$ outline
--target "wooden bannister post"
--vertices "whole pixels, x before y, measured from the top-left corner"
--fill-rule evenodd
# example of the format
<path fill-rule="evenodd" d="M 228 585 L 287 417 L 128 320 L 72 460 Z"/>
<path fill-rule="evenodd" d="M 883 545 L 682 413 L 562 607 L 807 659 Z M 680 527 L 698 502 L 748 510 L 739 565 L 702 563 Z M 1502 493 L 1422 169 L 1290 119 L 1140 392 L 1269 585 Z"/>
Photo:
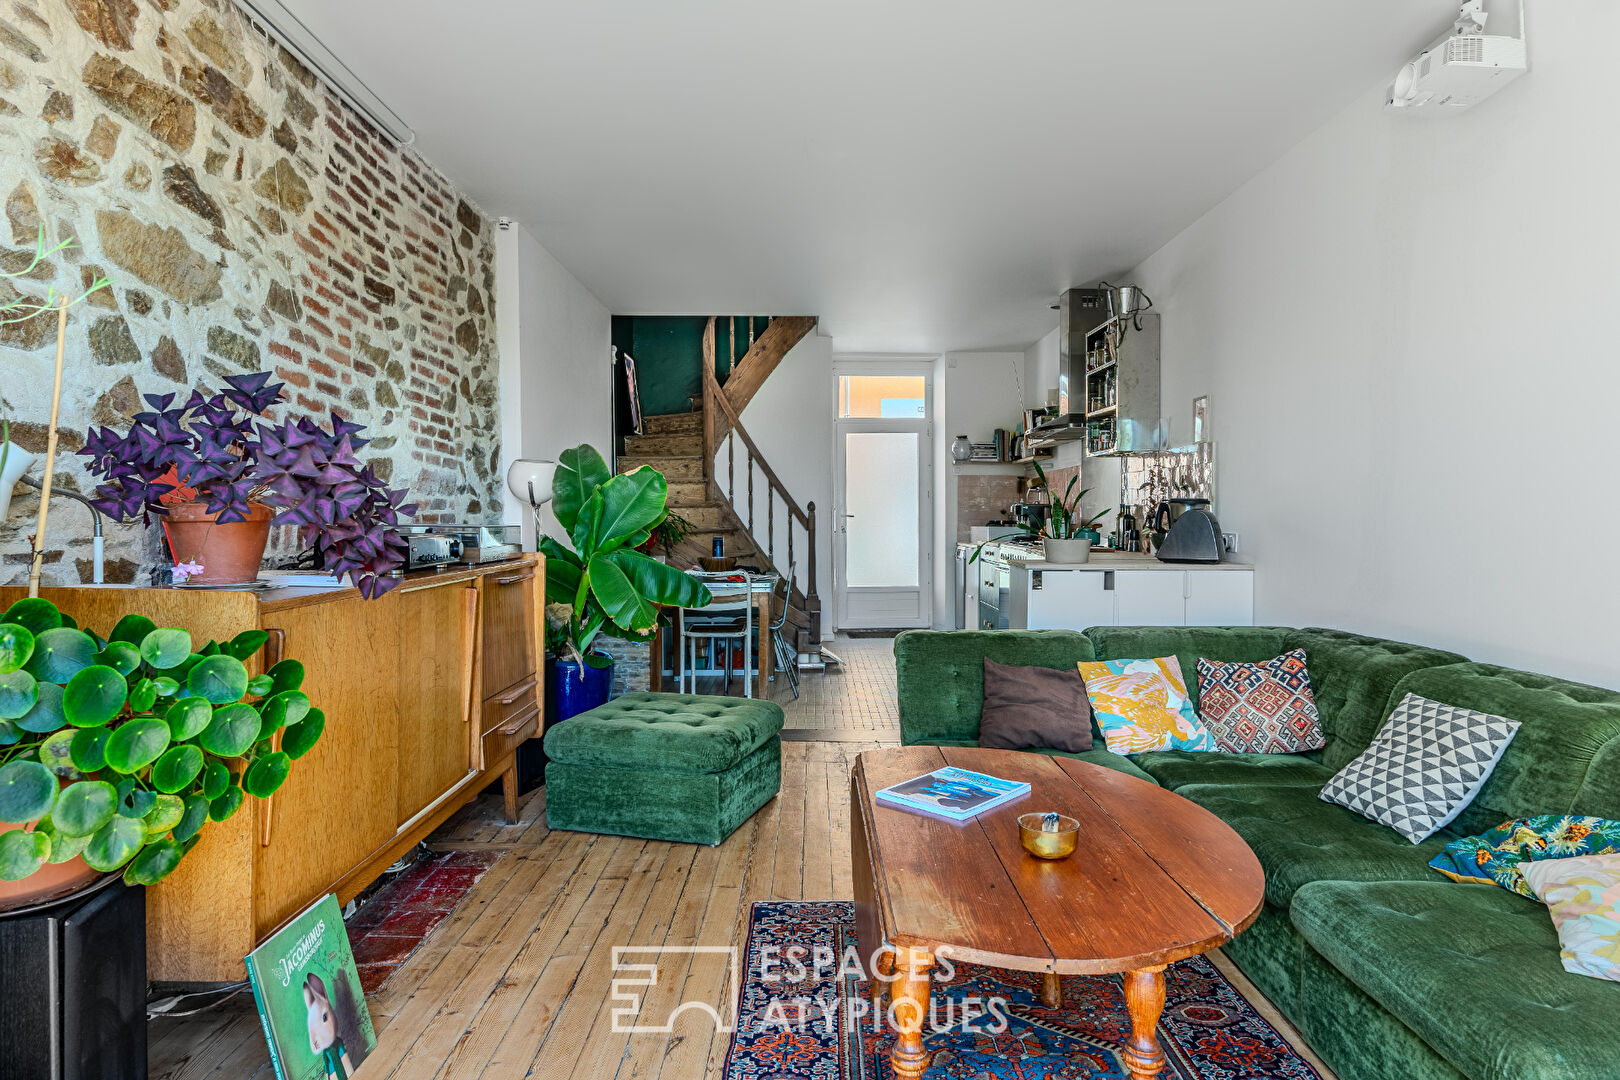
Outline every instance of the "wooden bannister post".
<path fill-rule="evenodd" d="M 715 320 L 712 316 L 707 322 L 702 339 L 702 358 L 703 370 L 701 377 L 703 412 L 703 475 L 708 497 L 713 498 L 718 496 L 718 487 L 714 473 L 714 459 L 717 447 L 717 409 L 712 392 L 715 339 Z"/>
<path fill-rule="evenodd" d="M 809 630 L 811 643 L 819 643 L 821 639 L 821 606 L 817 591 L 817 538 L 816 507 L 813 500 L 806 504 L 807 524 L 807 540 L 808 546 L 807 561 L 808 575 L 805 592 L 807 613 L 810 623 Z"/>

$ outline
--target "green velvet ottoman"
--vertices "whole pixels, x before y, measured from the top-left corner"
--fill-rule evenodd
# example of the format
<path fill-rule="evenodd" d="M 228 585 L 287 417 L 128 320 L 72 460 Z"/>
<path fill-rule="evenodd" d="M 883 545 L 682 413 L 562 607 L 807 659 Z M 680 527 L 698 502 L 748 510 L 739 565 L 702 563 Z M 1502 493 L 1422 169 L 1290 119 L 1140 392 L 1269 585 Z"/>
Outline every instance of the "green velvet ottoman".
<path fill-rule="evenodd" d="M 544 737 L 547 824 L 552 828 L 710 845 L 718 844 L 779 792 L 781 771 L 780 731 L 784 723 L 783 709 L 773 702 L 720 696 L 630 693 L 553 726 Z"/>

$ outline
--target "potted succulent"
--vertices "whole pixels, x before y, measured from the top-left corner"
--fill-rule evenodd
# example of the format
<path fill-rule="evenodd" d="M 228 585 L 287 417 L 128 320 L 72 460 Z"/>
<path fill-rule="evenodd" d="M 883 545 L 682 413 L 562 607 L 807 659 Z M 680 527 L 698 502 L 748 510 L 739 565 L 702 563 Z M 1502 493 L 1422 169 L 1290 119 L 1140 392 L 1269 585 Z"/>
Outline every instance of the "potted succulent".
<path fill-rule="evenodd" d="M 1103 511 L 1089 518 L 1081 517 L 1081 502 L 1091 489 L 1084 489 L 1073 493 L 1080 477 L 1076 476 L 1071 478 L 1062 496 L 1053 493 L 1049 520 L 1042 542 L 1047 561 L 1060 564 L 1087 563 L 1092 546 L 1101 539 L 1096 526 L 1106 518 L 1108 511 Z M 1036 469 L 1044 483 L 1045 475 L 1037 462 Z"/>
<path fill-rule="evenodd" d="M 161 517 L 179 576 L 201 585 L 251 582 L 258 573 L 271 524 L 306 527 L 327 569 L 352 579 L 367 599 L 384 593 L 397 582 L 389 575 L 406 564 L 407 543 L 396 527 L 416 510 L 401 490 L 391 490 L 356 455 L 370 440 L 359 437 L 364 428 L 332 413 L 329 428 L 304 417 L 273 423 L 255 420 L 283 398 L 283 383 L 269 383 L 269 372 L 226 377 L 226 388 L 206 397 L 195 389 L 184 405 L 175 406 L 175 395 L 144 395 L 152 410 L 137 414 L 127 434 L 92 428 L 80 453 L 90 459 L 89 472 L 108 481 L 97 488 L 93 505 L 116 520 Z"/>
<path fill-rule="evenodd" d="M 117 870 L 132 884 L 151 885 L 169 875 L 195 844 L 206 823 L 234 816 L 248 796 L 267 797 L 283 784 L 294 760 L 311 750 L 324 732 L 325 718 L 300 689 L 305 669 L 290 658 L 251 678 L 246 664 L 268 637 L 263 630 L 246 631 L 225 644 L 210 642 L 198 649 L 184 629 L 160 628 L 138 613 L 124 616 L 105 637 L 80 627 L 48 600 L 33 597 L 16 602 L 0 618 L 0 911 L 66 895 Z"/>
<path fill-rule="evenodd" d="M 657 623 L 659 604 L 689 608 L 705 606 L 713 599 L 708 589 L 694 578 L 637 550 L 668 516 L 666 477 L 647 466 L 622 475 L 612 475 L 601 455 L 587 444 L 562 452 L 553 481 L 552 509 L 560 526 L 569 534 L 572 547 L 543 536 L 539 548 L 546 556 L 548 645 L 554 657 L 549 687 L 555 688 L 558 719 L 565 719 L 606 702 L 611 683 L 613 659 L 592 649 L 603 629 L 630 640 L 649 640 Z"/>

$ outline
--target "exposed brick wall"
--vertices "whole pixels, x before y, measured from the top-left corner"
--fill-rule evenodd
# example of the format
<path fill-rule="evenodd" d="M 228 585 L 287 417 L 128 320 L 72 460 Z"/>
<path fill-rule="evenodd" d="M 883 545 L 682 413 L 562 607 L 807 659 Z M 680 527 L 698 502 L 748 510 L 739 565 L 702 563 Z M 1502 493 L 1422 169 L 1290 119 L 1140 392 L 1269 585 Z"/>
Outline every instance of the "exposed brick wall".
<path fill-rule="evenodd" d="M 375 441 L 365 452 L 393 486 L 407 485 L 428 520 L 479 519 L 499 505 L 493 223 L 418 154 L 393 148 L 296 61 L 255 34 L 228 0 L 16 0 L 0 15 L 0 264 L 10 271 L 25 264 L 39 223 L 51 242 L 75 236 L 81 244 L 13 285 L 25 294 L 74 289 L 104 273 L 115 286 L 71 312 L 57 477 L 68 488 L 85 491 L 91 483 L 74 454 L 89 423 L 121 426 L 144 405 L 139 396 L 217 385 L 223 375 L 270 367 L 286 383 L 293 408 L 324 416 L 329 409 L 368 426 Z M 53 321 L 0 328 L 0 414 L 12 420 L 17 444 L 43 450 L 54 339 Z M 82 510 L 64 503 L 52 507 L 48 577 L 55 584 L 89 579 L 88 530 Z M 109 580 L 129 580 L 158 561 L 157 539 L 136 524 L 108 527 Z M 36 498 L 20 487 L 8 522 L 0 524 L 0 583 L 22 578 Z"/>

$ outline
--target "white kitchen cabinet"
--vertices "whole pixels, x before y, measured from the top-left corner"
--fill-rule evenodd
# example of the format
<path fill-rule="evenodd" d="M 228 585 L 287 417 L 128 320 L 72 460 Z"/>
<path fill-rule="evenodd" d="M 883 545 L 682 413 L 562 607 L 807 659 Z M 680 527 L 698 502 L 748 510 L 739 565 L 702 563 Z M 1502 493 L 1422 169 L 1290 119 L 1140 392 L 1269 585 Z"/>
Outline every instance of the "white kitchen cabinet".
<path fill-rule="evenodd" d="M 1110 573 L 1114 579 L 1115 603 L 1114 624 L 1121 626 L 1163 625 L 1184 625 L 1186 618 L 1186 571 L 1120 570 Z"/>
<path fill-rule="evenodd" d="M 1009 626 L 1030 629 L 1083 629 L 1093 626 L 1113 625 L 1114 619 L 1114 595 L 1106 574 L 1068 571 L 1043 571 L 1030 569 L 1013 571 L 1013 578 L 1009 593 Z"/>
<path fill-rule="evenodd" d="M 1186 584 L 1186 600 L 1185 621 L 1187 626 L 1248 626 L 1254 623 L 1253 573 L 1240 571 L 1208 572 L 1185 572 Z"/>
<path fill-rule="evenodd" d="M 1114 568 L 1099 559 L 1089 565 L 1061 570 L 1043 570 L 1037 561 L 1012 569 L 1004 607 L 1005 625 L 1013 629 L 1060 629 L 1083 630 L 1095 626 L 1126 626 L 1149 625 L 1182 626 L 1253 625 L 1253 571 L 1250 567 L 1190 568 L 1163 566 L 1147 569 Z"/>

